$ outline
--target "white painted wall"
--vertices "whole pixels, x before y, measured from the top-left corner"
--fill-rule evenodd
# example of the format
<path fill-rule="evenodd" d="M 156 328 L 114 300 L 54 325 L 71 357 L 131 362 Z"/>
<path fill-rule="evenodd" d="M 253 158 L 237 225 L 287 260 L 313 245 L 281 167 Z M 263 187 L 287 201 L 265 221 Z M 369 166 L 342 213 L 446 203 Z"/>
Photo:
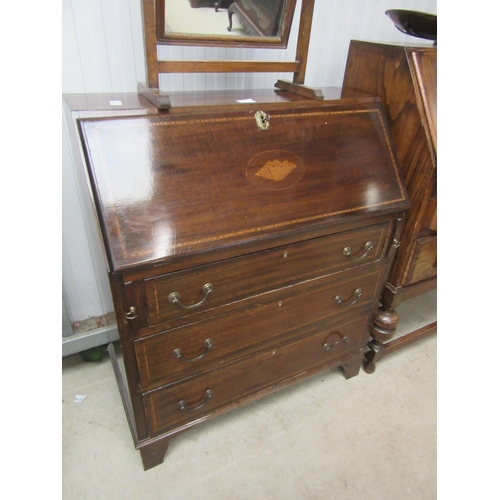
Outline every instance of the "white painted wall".
<path fill-rule="evenodd" d="M 68 93 L 135 92 L 138 81 L 145 81 L 145 70 L 140 0 L 62 0 L 62 92 Z M 341 86 L 350 39 L 397 42 L 416 42 L 415 38 L 399 33 L 385 14 L 385 10 L 395 8 L 437 13 L 437 0 L 316 0 L 305 84 L 314 87 Z M 71 321 L 76 321 L 104 314 L 112 310 L 109 292 L 103 287 L 105 268 L 97 262 L 101 251 L 95 240 L 95 233 L 91 227 L 92 215 L 83 196 L 85 192 L 81 182 L 79 154 L 72 142 L 72 125 L 63 113 L 63 294 Z M 167 91 L 260 88 L 273 88 L 278 76 L 290 79 L 292 75 L 262 74 L 181 74 L 161 76 L 161 88 Z M 288 50 L 199 48 L 189 47 L 160 47 L 160 54 L 163 59 L 229 59 L 294 60 L 298 21 L 298 15 L 293 24 Z"/>

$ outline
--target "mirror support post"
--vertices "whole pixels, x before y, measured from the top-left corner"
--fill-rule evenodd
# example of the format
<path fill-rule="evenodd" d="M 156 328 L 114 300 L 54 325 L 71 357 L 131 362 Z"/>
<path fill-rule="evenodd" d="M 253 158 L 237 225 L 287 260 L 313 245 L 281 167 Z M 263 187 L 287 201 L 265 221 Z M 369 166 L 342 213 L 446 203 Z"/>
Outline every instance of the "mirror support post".
<path fill-rule="evenodd" d="M 146 65 L 146 86 L 151 89 L 159 89 L 159 73 L 157 49 L 156 24 L 155 5 L 155 0 L 141 0 L 142 8 L 143 31 Z"/>
<path fill-rule="evenodd" d="M 159 63 L 157 53 L 156 21 L 155 0 L 141 0 L 144 44 L 146 65 L 146 83 L 139 82 L 137 88 L 137 92 L 159 109 L 170 109 L 170 97 L 159 89 Z"/>
<path fill-rule="evenodd" d="M 298 69 L 294 73 L 293 82 L 286 80 L 279 80 L 275 83 L 275 87 L 282 90 L 299 95 L 306 98 L 316 100 L 324 100 L 321 90 L 308 87 L 304 85 L 307 63 L 314 8 L 314 0 L 303 1 L 299 26 L 297 46 L 296 56 L 296 60 L 298 64 Z"/>
<path fill-rule="evenodd" d="M 299 69 L 294 75 L 293 82 L 297 84 L 304 84 L 308 55 L 310 38 L 315 0 L 303 0 L 303 1 L 300 19 L 296 55 L 296 60 L 299 64 Z"/>

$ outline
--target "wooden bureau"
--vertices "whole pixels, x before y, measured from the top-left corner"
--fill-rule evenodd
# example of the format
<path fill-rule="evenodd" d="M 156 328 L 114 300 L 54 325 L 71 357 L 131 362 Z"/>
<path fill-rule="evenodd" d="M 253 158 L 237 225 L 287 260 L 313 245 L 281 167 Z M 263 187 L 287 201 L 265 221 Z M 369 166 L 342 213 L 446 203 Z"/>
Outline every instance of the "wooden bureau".
<path fill-rule="evenodd" d="M 379 97 L 385 113 L 411 203 L 400 245 L 382 295 L 382 305 L 372 330 L 373 340 L 365 368 L 367 372 L 373 372 L 377 361 L 386 353 L 401 347 L 436 330 L 436 322 L 398 338 L 394 338 L 399 319 L 395 310 L 402 301 L 436 288 L 437 284 L 437 46 L 421 45 L 373 43 L 352 40 L 350 46 L 343 85 L 342 95 L 346 97 L 362 93 Z"/>
<path fill-rule="evenodd" d="M 81 119 L 78 124 L 88 168 L 88 177 L 105 250 L 126 375 L 126 389 L 114 364 L 136 447 L 141 453 L 144 470 L 162 463 L 170 439 L 198 423 L 327 368 L 343 368 L 346 379 L 358 373 L 370 340 L 369 329 L 399 240 L 404 212 L 410 206 L 380 105 L 375 98 L 345 99 L 192 107 L 146 116 Z"/>

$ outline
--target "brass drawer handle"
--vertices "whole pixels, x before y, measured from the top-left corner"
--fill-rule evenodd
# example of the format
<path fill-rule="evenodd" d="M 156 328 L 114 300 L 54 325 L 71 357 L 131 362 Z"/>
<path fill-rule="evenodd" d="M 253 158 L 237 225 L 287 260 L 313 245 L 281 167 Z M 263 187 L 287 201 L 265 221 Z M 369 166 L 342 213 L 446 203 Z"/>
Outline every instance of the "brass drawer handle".
<path fill-rule="evenodd" d="M 177 359 L 181 359 L 188 363 L 191 362 L 197 361 L 203 358 L 212 347 L 213 345 L 213 340 L 209 338 L 207 338 L 204 342 L 205 350 L 199 355 L 195 357 L 191 358 L 186 358 L 183 356 L 183 352 L 181 348 L 176 348 L 173 352 L 173 357 Z"/>
<path fill-rule="evenodd" d="M 334 348 L 341 342 L 347 343 L 349 342 L 349 338 L 346 336 L 342 336 L 341 339 L 332 344 L 330 344 L 326 342 L 323 346 L 324 350 L 328 351 Z M 336 333 L 340 336 L 341 335 L 337 332 L 334 333 Z"/>
<path fill-rule="evenodd" d="M 213 393 L 212 390 L 208 389 L 205 393 L 204 398 L 204 402 L 199 405 L 195 407 L 189 408 L 185 400 L 181 400 L 178 404 L 178 408 L 183 411 L 195 411 L 200 409 L 204 407 L 212 397 Z"/>
<path fill-rule="evenodd" d="M 207 299 L 210 293 L 212 293 L 214 288 L 211 283 L 208 283 L 203 286 L 202 290 L 204 295 L 203 299 L 196 303 L 191 305 L 185 305 L 181 303 L 180 298 L 180 294 L 177 292 L 173 292 L 169 294 L 168 299 L 171 303 L 179 305 L 182 309 L 188 310 L 196 308 L 202 305 Z"/>
<path fill-rule="evenodd" d="M 334 298 L 335 302 L 343 307 L 348 307 L 354 305 L 357 301 L 363 294 L 361 288 L 359 288 L 354 291 L 354 299 L 349 303 L 344 303 L 341 298 L 339 294 Z"/>
<path fill-rule="evenodd" d="M 358 256 L 353 256 L 351 252 L 351 248 L 348 246 L 343 249 L 343 255 L 347 257 L 349 257 L 353 260 L 359 260 L 367 256 L 368 253 L 374 248 L 372 242 L 368 241 L 364 244 L 364 250 L 365 250 L 363 254 Z"/>
<path fill-rule="evenodd" d="M 135 319 L 138 317 L 136 312 L 136 308 L 133 306 L 131 307 L 130 307 L 128 312 L 126 313 L 125 314 L 126 319 L 130 320 Z"/>

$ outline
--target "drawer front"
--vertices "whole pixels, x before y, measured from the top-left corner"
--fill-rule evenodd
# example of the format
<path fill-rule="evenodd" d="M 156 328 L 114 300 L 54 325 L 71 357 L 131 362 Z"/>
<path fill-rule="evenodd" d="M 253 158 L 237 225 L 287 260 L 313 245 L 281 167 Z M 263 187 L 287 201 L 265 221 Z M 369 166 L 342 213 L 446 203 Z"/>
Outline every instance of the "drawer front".
<path fill-rule="evenodd" d="M 380 259 L 390 223 L 384 223 L 326 237 L 319 238 L 213 264 L 195 268 L 145 280 L 145 286 L 149 324 L 154 325 L 171 320 L 189 317 L 194 321 L 199 314 L 218 307 L 243 300 L 268 291 L 365 263 L 373 262 Z"/>
<path fill-rule="evenodd" d="M 408 284 L 412 284 L 437 276 L 437 236 L 430 236 L 428 237 L 420 238 L 415 241 L 415 246 L 411 265 L 412 268 L 408 278 Z"/>
<path fill-rule="evenodd" d="M 285 342 L 245 357 L 238 361 L 209 371 L 193 380 L 186 381 L 176 385 L 155 390 L 143 395 L 144 404 L 148 428 L 151 436 L 170 431 L 178 427 L 199 419 L 224 406 L 241 400 L 321 365 L 338 363 L 351 353 L 358 353 L 364 344 L 369 316 L 367 316 L 344 322 L 289 343 Z"/>
<path fill-rule="evenodd" d="M 244 354 L 262 349 L 268 346 L 307 332 L 312 332 L 341 319 L 341 315 L 356 313 L 362 309 L 371 308 L 380 290 L 383 267 L 371 267 L 362 273 L 357 269 L 345 271 L 273 292 L 257 304 L 134 341 L 136 356 L 142 388 L 148 388 L 169 383 L 214 367 Z"/>

